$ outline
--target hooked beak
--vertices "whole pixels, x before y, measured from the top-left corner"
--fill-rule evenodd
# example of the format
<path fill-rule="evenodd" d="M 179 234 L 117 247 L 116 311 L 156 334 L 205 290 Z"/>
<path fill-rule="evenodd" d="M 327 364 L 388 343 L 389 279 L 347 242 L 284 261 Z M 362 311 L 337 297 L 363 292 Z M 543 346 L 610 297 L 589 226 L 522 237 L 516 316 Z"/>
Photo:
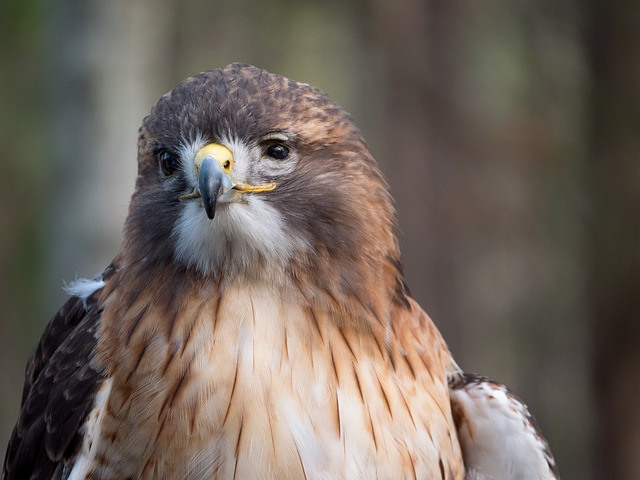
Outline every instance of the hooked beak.
<path fill-rule="evenodd" d="M 229 177 L 225 174 L 217 161 L 212 156 L 206 156 L 203 160 L 200 166 L 198 180 L 198 189 L 201 195 L 203 206 L 209 219 L 213 219 L 215 215 L 216 204 L 219 196 L 232 188 L 232 183 Z"/>
<path fill-rule="evenodd" d="M 199 150 L 195 157 L 195 164 L 198 177 L 198 190 L 202 199 L 203 206 L 209 219 L 213 219 L 215 215 L 216 206 L 220 196 L 230 191 L 233 187 L 233 183 L 230 177 L 230 174 L 233 163 L 233 156 L 230 150 L 223 146 L 218 144 L 209 144 Z"/>
<path fill-rule="evenodd" d="M 215 218 L 216 207 L 219 202 L 230 202 L 233 198 L 234 191 L 245 193 L 254 193 L 270 191 L 276 187 L 275 183 L 264 185 L 252 185 L 235 182 L 230 178 L 234 160 L 232 152 L 223 145 L 213 143 L 204 146 L 195 155 L 195 166 L 198 179 L 197 191 L 179 198 L 183 201 L 201 197 L 203 206 L 209 219 Z"/>

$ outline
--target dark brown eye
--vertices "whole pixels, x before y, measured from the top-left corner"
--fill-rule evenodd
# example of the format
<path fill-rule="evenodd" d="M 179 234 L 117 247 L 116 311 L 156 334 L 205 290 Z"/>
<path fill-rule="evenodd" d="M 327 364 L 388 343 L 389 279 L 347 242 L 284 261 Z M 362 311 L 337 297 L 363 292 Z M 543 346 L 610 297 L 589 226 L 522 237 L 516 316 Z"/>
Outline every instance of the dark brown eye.
<path fill-rule="evenodd" d="M 290 152 L 288 148 L 284 145 L 279 143 L 275 143 L 266 148 L 265 154 L 270 157 L 276 160 L 283 160 L 288 157 Z"/>
<path fill-rule="evenodd" d="M 179 162 L 177 157 L 168 151 L 164 150 L 158 154 L 158 159 L 160 167 L 162 171 L 165 176 L 169 176 L 173 174 L 179 167 Z"/>

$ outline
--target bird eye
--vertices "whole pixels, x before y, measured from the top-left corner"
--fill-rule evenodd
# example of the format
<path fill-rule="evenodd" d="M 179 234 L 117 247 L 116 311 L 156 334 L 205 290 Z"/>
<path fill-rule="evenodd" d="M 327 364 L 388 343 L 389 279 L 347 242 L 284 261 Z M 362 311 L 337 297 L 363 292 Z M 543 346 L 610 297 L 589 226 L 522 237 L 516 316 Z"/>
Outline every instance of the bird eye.
<path fill-rule="evenodd" d="M 165 176 L 169 176 L 173 174 L 177 170 L 179 166 L 179 162 L 177 157 L 169 152 L 170 151 L 162 150 L 158 155 L 159 164 L 162 171 Z"/>
<path fill-rule="evenodd" d="M 276 143 L 271 145 L 265 150 L 265 154 L 270 157 L 276 160 L 283 160 L 288 157 L 290 152 L 288 147 L 280 143 Z"/>

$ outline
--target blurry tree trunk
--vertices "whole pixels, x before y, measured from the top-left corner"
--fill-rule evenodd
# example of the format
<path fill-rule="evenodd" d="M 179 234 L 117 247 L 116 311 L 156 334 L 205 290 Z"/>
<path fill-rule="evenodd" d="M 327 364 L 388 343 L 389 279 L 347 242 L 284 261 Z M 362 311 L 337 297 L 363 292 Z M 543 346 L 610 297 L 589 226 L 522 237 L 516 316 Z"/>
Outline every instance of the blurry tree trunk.
<path fill-rule="evenodd" d="M 47 276 L 42 283 L 50 287 L 71 281 L 76 277 L 91 277 L 101 272 L 117 252 L 130 195 L 133 191 L 136 170 L 137 132 L 143 118 L 157 98 L 169 88 L 167 62 L 171 61 L 170 1 L 143 0 L 132 2 L 117 0 L 110 2 L 75 0 L 65 0 L 54 12 L 51 26 L 54 36 L 50 81 L 55 129 L 53 155 L 48 157 L 56 166 L 49 181 L 53 194 L 54 213 L 48 220 Z M 49 302 L 52 313 L 64 298 L 62 289 L 58 288 Z M 68 189 L 54 189 L 59 185 L 71 185 Z"/>
<path fill-rule="evenodd" d="M 592 240 L 591 286 L 594 309 L 593 333 L 595 357 L 593 385 L 598 410 L 595 452 L 597 478 L 618 479 L 640 478 L 640 360 L 640 76 L 640 4 L 634 0 L 618 2 L 593 1 L 588 36 L 588 44 L 593 83 L 590 165 L 593 216 L 590 220 Z"/>
<path fill-rule="evenodd" d="M 448 45 L 455 28 L 452 4 L 439 1 L 405 0 L 397 4 L 384 2 L 379 5 L 373 27 L 384 55 L 386 80 L 385 126 L 381 130 L 385 141 L 381 145 L 383 151 L 381 157 L 387 161 L 383 166 L 389 178 L 399 214 L 401 248 L 408 283 L 413 295 L 434 319 L 447 338 L 460 338 L 455 334 L 459 327 L 456 309 L 456 293 L 453 279 L 454 265 L 451 231 L 451 218 L 448 214 L 447 188 L 450 172 L 459 156 L 459 152 L 453 151 L 449 133 L 458 120 L 450 102 L 452 69 L 442 45 Z"/>

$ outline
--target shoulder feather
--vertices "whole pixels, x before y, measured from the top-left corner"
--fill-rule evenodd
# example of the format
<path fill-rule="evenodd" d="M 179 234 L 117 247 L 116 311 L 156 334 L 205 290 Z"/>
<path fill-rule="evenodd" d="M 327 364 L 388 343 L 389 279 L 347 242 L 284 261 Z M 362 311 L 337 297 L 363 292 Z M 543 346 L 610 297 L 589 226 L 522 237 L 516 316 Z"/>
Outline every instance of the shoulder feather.
<path fill-rule="evenodd" d="M 74 295 L 64 304 L 48 324 L 27 364 L 20 414 L 7 448 L 3 474 L 3 479 L 50 478 L 65 478 L 70 470 L 74 455 L 81 444 L 80 429 L 89 412 L 96 391 L 105 378 L 103 372 L 91 359 L 96 342 L 96 334 L 100 324 L 101 310 L 96 299 L 96 291 L 83 298 Z M 111 274 L 108 268 L 103 275 Z"/>
<path fill-rule="evenodd" d="M 449 382 L 453 416 L 462 450 L 468 477 L 479 480 L 495 478 L 529 480 L 560 479 L 552 453 L 535 420 L 524 403 L 505 386 L 487 378 L 471 374 L 457 374 L 451 378 Z"/>

